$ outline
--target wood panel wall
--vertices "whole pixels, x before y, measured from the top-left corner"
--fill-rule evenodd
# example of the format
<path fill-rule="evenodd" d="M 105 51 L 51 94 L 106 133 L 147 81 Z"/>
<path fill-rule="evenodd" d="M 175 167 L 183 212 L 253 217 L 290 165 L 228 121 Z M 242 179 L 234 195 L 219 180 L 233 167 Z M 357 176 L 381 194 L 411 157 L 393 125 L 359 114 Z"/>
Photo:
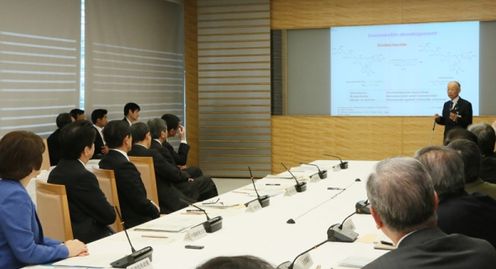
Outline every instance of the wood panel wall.
<path fill-rule="evenodd" d="M 198 118 L 198 61 L 197 38 L 197 0 L 185 0 L 184 5 L 184 20 L 185 42 L 184 46 L 185 50 L 185 69 L 186 75 L 185 79 L 186 89 L 186 123 L 187 137 L 190 148 L 188 159 L 188 165 L 198 166 L 198 131 L 199 127 Z"/>
<path fill-rule="evenodd" d="M 496 1 L 490 0 L 375 0 L 271 0 L 271 29 L 278 29 L 326 28 L 331 26 L 346 25 L 359 25 L 405 23 L 426 22 L 451 21 L 479 20 L 483 21 L 496 19 Z"/>

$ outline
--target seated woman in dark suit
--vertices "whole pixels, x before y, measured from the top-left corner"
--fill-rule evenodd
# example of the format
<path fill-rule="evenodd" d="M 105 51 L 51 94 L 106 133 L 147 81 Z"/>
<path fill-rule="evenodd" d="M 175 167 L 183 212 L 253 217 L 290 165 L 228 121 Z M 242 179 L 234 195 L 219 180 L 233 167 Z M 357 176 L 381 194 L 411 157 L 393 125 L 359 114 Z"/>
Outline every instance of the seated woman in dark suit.
<path fill-rule="evenodd" d="M 78 240 L 70 240 L 64 243 L 44 237 L 36 212 L 35 207 L 24 186 L 28 184 L 32 177 L 38 174 L 41 166 L 43 152 L 45 148 L 41 138 L 31 132 L 21 131 L 15 131 L 5 135 L 0 141 L 0 268 L 18 268 L 26 265 L 46 263 L 73 256 L 87 255 L 87 246 Z"/>

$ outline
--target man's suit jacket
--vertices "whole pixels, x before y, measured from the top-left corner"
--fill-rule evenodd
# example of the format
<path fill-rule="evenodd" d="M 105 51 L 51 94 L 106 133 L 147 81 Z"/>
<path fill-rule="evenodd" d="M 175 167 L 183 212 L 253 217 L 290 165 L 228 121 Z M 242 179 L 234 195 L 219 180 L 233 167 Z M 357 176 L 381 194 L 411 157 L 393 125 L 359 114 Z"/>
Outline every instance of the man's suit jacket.
<path fill-rule="evenodd" d="M 405 238 L 401 241 L 397 249 L 391 251 L 378 258 L 364 267 L 364 269 L 396 269 L 400 268 L 417 269 L 464 269 L 468 268 L 487 269 L 494 268 L 496 263 L 496 250 L 486 241 L 457 234 L 447 235 L 436 228 L 428 228 L 416 231 Z"/>
<path fill-rule="evenodd" d="M 483 156 L 481 161 L 481 165 L 480 176 L 482 180 L 487 181 L 492 183 L 496 183 L 496 155 L 494 154 L 493 154 L 489 156 Z"/>
<path fill-rule="evenodd" d="M 61 153 L 60 136 L 61 129 L 58 129 L 52 133 L 47 139 L 47 144 L 49 153 L 50 163 L 51 166 L 56 166 L 59 161 L 61 157 Z"/>
<path fill-rule="evenodd" d="M 103 155 L 101 151 L 101 150 L 104 145 L 103 139 L 102 138 L 98 130 L 94 127 L 93 128 L 96 133 L 95 137 L 94 146 L 94 153 L 92 157 L 92 159 L 100 159 Z"/>
<path fill-rule="evenodd" d="M 159 217 L 159 211 L 146 196 L 146 190 L 141 179 L 140 174 L 136 167 L 130 162 L 121 153 L 111 149 L 108 154 L 103 157 L 99 163 L 100 168 L 105 169 L 113 169 L 115 174 L 119 201 L 121 208 L 122 215 L 126 228 L 129 228 Z"/>
<path fill-rule="evenodd" d="M 173 185 L 173 181 L 169 177 L 169 175 L 176 173 L 176 169 L 163 158 L 161 154 L 156 151 L 148 149 L 141 145 L 134 144 L 131 151 L 127 152 L 129 156 L 137 156 L 152 157 L 154 164 L 156 179 L 157 189 L 161 211 L 163 213 L 170 213 L 188 206 L 188 205 L 179 199 L 184 199 L 188 200 L 188 198 Z"/>
<path fill-rule="evenodd" d="M 151 150 L 159 153 L 168 164 L 167 167 L 167 171 L 166 175 L 169 180 L 177 183 L 178 182 L 187 182 L 188 178 L 186 174 L 184 173 L 175 165 L 173 157 L 167 149 L 163 147 L 160 143 L 154 140 L 153 139 L 150 148 Z"/>
<path fill-rule="evenodd" d="M 473 237 L 484 239 L 491 243 L 496 248 L 496 201 L 490 197 L 479 193 L 470 194 L 462 193 L 451 195 L 444 195 L 440 196 L 439 206 L 437 210 L 439 228 L 444 232 L 449 234 L 458 233 Z"/>
<path fill-rule="evenodd" d="M 456 127 L 460 127 L 466 129 L 472 122 L 473 117 L 472 106 L 470 102 L 460 97 L 453 109 L 451 109 L 452 104 L 451 100 L 444 103 L 443 107 L 442 116 L 436 119 L 436 123 L 441 125 L 445 125 L 444 138 L 448 132 L 452 129 Z M 451 111 L 455 111 L 459 116 L 458 120 L 456 122 L 451 120 L 449 117 Z"/>
<path fill-rule="evenodd" d="M 186 165 L 189 149 L 190 148 L 188 144 L 184 143 L 180 143 L 179 146 L 178 151 L 176 152 L 171 144 L 166 141 L 163 143 L 163 147 L 165 147 L 170 153 L 175 163 L 175 165 Z"/>
<path fill-rule="evenodd" d="M 114 209 L 109 203 L 100 188 L 97 179 L 95 175 L 87 170 L 79 160 L 69 160 L 61 159 L 58 164 L 50 173 L 47 182 L 56 184 L 65 185 L 66 189 L 74 238 L 75 238 L 87 243 L 97 240 L 111 234 L 110 229 L 106 226 L 112 224 L 115 220 L 116 214 Z"/>

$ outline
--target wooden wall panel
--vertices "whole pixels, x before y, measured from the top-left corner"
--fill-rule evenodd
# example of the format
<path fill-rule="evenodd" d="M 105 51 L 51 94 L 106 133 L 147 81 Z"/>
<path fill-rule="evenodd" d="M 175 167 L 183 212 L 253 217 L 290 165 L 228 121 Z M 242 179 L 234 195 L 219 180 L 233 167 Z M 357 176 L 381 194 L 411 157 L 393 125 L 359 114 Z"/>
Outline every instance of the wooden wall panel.
<path fill-rule="evenodd" d="M 198 140 L 198 131 L 199 127 L 198 118 L 198 59 L 197 36 L 197 0 L 185 0 L 184 5 L 184 20 L 185 42 L 184 46 L 185 50 L 186 92 L 186 125 L 188 143 L 191 146 L 188 157 L 188 165 L 193 165 L 198 166 L 198 153 L 199 149 Z"/>
<path fill-rule="evenodd" d="M 496 0 L 476 0 L 472 1 L 462 0 L 355 0 L 308 0 L 304 1 L 296 0 L 271 0 L 271 29 L 278 29 L 326 28 L 337 25 L 358 25 L 403 23 L 471 20 L 496 20 Z"/>
<path fill-rule="evenodd" d="M 324 155 L 327 154 L 337 155 L 344 159 L 365 160 L 379 160 L 394 156 L 412 156 L 416 150 L 428 145 L 442 145 L 444 126 L 437 125 L 434 131 L 432 131 L 433 121 L 432 117 L 341 117 L 319 116 L 272 116 L 272 172 L 279 172 L 284 170 L 280 163 L 283 162 L 291 167 L 303 162 L 307 162 L 319 159 L 333 159 Z M 483 122 L 491 123 L 496 120 L 496 116 L 483 116 L 474 118 L 474 123 Z"/>

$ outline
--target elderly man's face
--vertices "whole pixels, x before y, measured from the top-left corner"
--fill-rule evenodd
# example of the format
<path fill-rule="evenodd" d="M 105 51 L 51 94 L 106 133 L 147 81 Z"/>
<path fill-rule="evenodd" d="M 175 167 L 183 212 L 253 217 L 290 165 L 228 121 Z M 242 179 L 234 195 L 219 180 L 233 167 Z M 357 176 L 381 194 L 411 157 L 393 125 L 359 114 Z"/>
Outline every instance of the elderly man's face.
<path fill-rule="evenodd" d="M 448 86 L 447 92 L 450 99 L 452 99 L 456 98 L 459 94 L 460 93 L 460 89 L 456 83 L 449 83 Z"/>

